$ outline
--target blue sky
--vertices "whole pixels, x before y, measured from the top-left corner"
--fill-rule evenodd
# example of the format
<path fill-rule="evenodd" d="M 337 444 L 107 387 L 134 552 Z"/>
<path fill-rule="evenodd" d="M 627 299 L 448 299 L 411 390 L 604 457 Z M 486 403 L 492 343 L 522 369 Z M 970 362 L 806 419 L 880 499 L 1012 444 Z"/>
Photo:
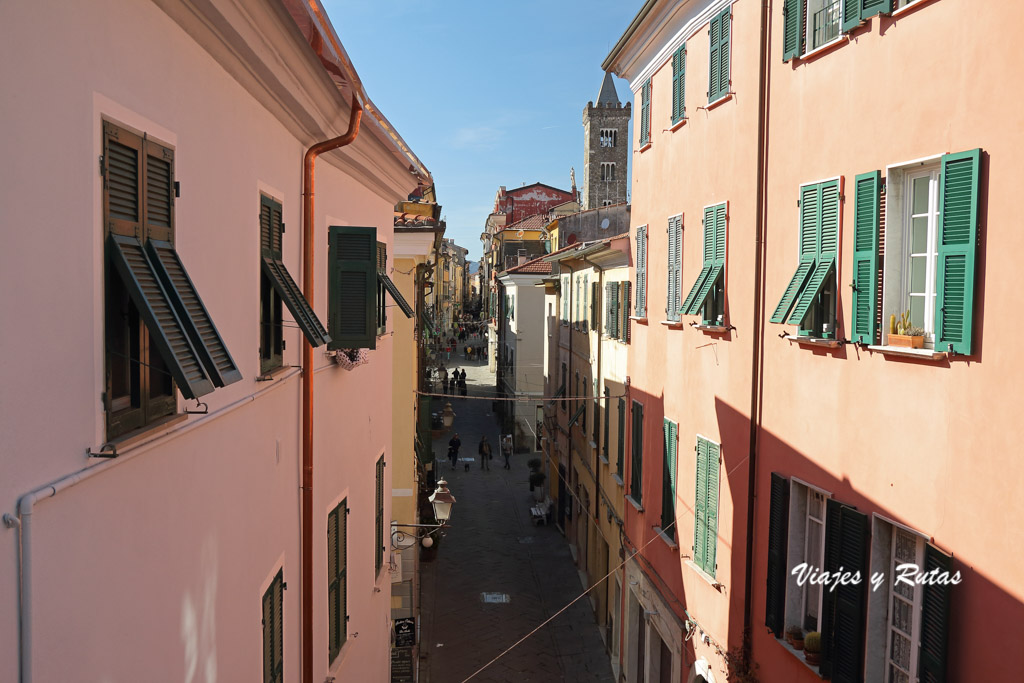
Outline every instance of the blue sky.
<path fill-rule="evenodd" d="M 479 236 L 499 185 L 514 187 L 539 181 L 569 190 L 569 167 L 575 167 L 578 184 L 582 184 L 583 130 L 580 117 L 588 100 L 596 100 L 603 77 L 600 65 L 643 3 L 638 0 L 325 0 L 322 1 L 370 96 L 432 172 L 447 225 L 446 235 L 468 249 L 473 260 L 480 258 Z M 623 104 L 632 99 L 625 81 L 616 79 L 616 89 Z"/>

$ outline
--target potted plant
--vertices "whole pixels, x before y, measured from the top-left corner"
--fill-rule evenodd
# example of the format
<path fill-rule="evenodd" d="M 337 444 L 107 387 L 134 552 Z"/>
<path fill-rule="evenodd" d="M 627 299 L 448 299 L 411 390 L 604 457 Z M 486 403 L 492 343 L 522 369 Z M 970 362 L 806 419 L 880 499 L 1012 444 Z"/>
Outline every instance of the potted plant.
<path fill-rule="evenodd" d="M 545 497 L 544 483 L 546 479 L 546 475 L 542 472 L 538 471 L 534 471 L 530 473 L 529 478 L 530 489 L 533 493 L 534 499 L 539 502 L 543 501 Z"/>
<path fill-rule="evenodd" d="M 821 650 L 820 633 L 815 631 L 806 634 L 804 638 L 804 645 L 805 659 L 808 664 L 820 664 L 820 652 Z"/>
<path fill-rule="evenodd" d="M 532 458 L 527 461 L 527 464 L 531 472 L 539 472 L 542 465 L 542 461 L 538 458 Z"/>
<path fill-rule="evenodd" d="M 804 634 L 802 629 L 796 625 L 792 625 L 786 629 L 786 640 L 792 645 L 795 650 L 804 650 Z"/>
<path fill-rule="evenodd" d="M 901 314 L 898 320 L 894 314 L 890 316 L 890 328 L 888 338 L 888 344 L 892 346 L 906 347 L 915 349 L 923 348 L 924 338 L 925 331 L 913 325 L 910 320 L 910 312 L 909 310 Z"/>

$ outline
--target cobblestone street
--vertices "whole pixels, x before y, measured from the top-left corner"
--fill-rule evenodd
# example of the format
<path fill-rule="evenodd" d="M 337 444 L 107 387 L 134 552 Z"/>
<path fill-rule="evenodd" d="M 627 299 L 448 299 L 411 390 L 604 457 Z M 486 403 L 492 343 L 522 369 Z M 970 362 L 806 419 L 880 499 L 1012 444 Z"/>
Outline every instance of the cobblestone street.
<path fill-rule="evenodd" d="M 490 401 L 452 397 L 452 406 L 457 415 L 452 431 L 459 433 L 462 443 L 459 462 L 454 472 L 445 458 L 450 432 L 433 443 L 440 470 L 457 500 L 451 529 L 440 544 L 435 561 L 422 563 L 422 644 L 424 681 L 431 683 L 458 683 L 469 678 L 582 592 L 582 586 L 565 539 L 554 525 L 534 526 L 531 520 L 527 460 L 534 455 L 514 454 L 510 470 L 504 470 L 499 448 L 500 424 Z M 471 679 L 475 681 L 538 681 L 610 682 L 614 679 L 589 599 L 583 599 Z M 446 366 L 466 368 L 469 397 L 494 395 L 494 378 L 483 361 L 466 362 L 452 358 Z M 495 452 L 489 470 L 482 470 L 476 448 L 485 432 Z"/>

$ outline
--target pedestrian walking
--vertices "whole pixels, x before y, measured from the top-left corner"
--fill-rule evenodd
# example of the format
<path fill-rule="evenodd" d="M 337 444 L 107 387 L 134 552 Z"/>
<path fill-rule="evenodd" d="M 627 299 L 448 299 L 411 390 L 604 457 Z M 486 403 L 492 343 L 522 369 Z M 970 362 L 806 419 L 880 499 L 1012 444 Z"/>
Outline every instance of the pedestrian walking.
<path fill-rule="evenodd" d="M 491 446 L 486 435 L 484 435 L 481 440 L 478 449 L 478 453 L 481 460 L 481 469 L 489 470 L 489 462 L 492 457 L 492 453 Z"/>
<path fill-rule="evenodd" d="M 461 441 L 458 433 L 455 433 L 449 443 L 449 456 L 451 463 L 453 471 L 456 466 L 461 445 Z"/>
<path fill-rule="evenodd" d="M 502 438 L 501 449 L 504 460 L 504 468 L 511 470 L 510 461 L 510 457 L 512 453 L 512 442 L 511 435 L 506 435 Z"/>
<path fill-rule="evenodd" d="M 464 384 L 466 380 L 466 373 L 464 369 L 463 368 L 460 372 L 460 381 Z"/>
<path fill-rule="evenodd" d="M 460 378 L 458 385 L 459 392 L 462 397 L 467 397 L 467 385 L 464 379 Z"/>

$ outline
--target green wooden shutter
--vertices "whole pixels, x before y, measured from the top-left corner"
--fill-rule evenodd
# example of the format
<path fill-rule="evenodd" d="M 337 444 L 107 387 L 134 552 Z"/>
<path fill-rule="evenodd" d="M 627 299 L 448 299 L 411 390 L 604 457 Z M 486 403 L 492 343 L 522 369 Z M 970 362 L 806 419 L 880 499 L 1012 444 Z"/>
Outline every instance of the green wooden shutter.
<path fill-rule="evenodd" d="M 798 265 L 797 269 L 786 288 L 780 301 L 770 319 L 770 323 L 784 323 L 787 316 L 798 294 L 803 288 L 812 269 L 814 264 L 813 258 L 809 260 L 802 260 Z"/>
<path fill-rule="evenodd" d="M 703 267 L 683 303 L 681 309 L 682 314 L 693 314 L 699 311 L 698 300 L 703 301 L 700 295 L 713 269 L 715 260 L 715 214 L 713 205 L 704 208 L 703 224 Z"/>
<path fill-rule="evenodd" d="M 802 54 L 803 36 L 803 13 L 805 0 L 785 0 L 783 7 L 783 62 L 787 61 Z"/>
<path fill-rule="evenodd" d="M 273 662 L 274 654 L 274 621 L 273 598 L 273 589 L 271 585 L 262 597 L 262 627 L 263 683 L 272 683 L 274 670 Z"/>
<path fill-rule="evenodd" d="M 382 454 L 376 462 L 375 473 L 376 496 L 375 499 L 375 560 L 374 564 L 375 568 L 375 576 L 379 576 L 383 563 L 384 541 L 384 477 L 385 465 L 384 456 Z"/>
<path fill-rule="evenodd" d="M 947 680 L 946 667 L 948 632 L 950 612 L 951 586 L 939 583 L 923 586 L 923 591 L 920 626 L 921 630 L 921 638 L 919 648 L 918 678 L 921 683 L 943 683 Z M 936 569 L 940 572 L 947 572 L 952 575 L 952 557 L 942 552 L 930 544 L 925 544 L 924 571 L 927 574 Z"/>
<path fill-rule="evenodd" d="M 626 423 L 625 421 L 626 403 L 624 398 L 620 397 L 618 403 L 618 415 L 617 448 L 616 473 L 621 481 L 624 473 L 624 454 Z"/>
<path fill-rule="evenodd" d="M 893 0 L 862 0 L 860 12 L 860 20 L 864 21 L 877 14 L 892 12 Z"/>
<path fill-rule="evenodd" d="M 606 462 L 609 457 L 610 417 L 610 389 L 606 386 L 604 390 L 604 428 L 602 449 L 602 453 Z"/>
<path fill-rule="evenodd" d="M 856 175 L 855 190 L 853 273 L 853 319 L 851 327 L 851 341 L 874 345 L 876 330 L 876 307 L 879 231 L 880 187 L 880 171 Z"/>
<path fill-rule="evenodd" d="M 263 678 L 266 683 L 281 683 L 283 679 L 283 593 L 284 587 L 283 569 L 278 572 L 263 598 L 263 640 L 264 648 L 263 653 L 264 665 Z"/>
<path fill-rule="evenodd" d="M 641 91 L 641 110 L 640 133 L 640 146 L 642 147 L 650 142 L 650 120 L 651 112 L 650 108 L 651 94 L 651 80 L 649 77 L 642 86 Z"/>
<path fill-rule="evenodd" d="M 861 18 L 860 9 L 862 0 L 842 0 L 843 3 L 842 8 L 843 13 L 842 30 L 845 33 L 857 27 L 861 22 Z"/>
<path fill-rule="evenodd" d="M 620 328 L 620 340 L 626 343 L 630 343 L 631 339 L 630 311 L 631 293 L 632 283 L 626 281 L 621 283 L 622 291 L 622 295 L 619 300 L 621 305 Z"/>
<path fill-rule="evenodd" d="M 677 456 L 677 439 L 678 427 L 676 423 L 666 418 L 663 422 L 663 468 L 661 528 L 667 534 L 674 537 L 676 478 Z"/>
<path fill-rule="evenodd" d="M 790 481 L 776 473 L 772 473 L 768 527 L 768 548 L 765 623 L 777 638 L 783 637 L 785 610 L 785 592 L 788 569 L 787 561 Z"/>
<path fill-rule="evenodd" d="M 674 124 L 685 118 L 685 82 L 686 60 L 686 48 L 685 43 L 673 54 L 673 87 L 672 110 L 672 123 Z"/>
<path fill-rule="evenodd" d="M 606 283 L 605 288 L 604 308 L 605 310 L 605 334 L 609 337 L 613 337 L 617 336 L 615 327 L 616 319 L 616 305 L 617 283 Z"/>
<path fill-rule="evenodd" d="M 647 255 L 647 241 L 646 226 L 641 226 L 637 228 L 636 285 L 636 299 L 635 310 L 638 317 L 645 317 L 646 313 L 646 291 L 647 275 L 646 271 Z"/>
<path fill-rule="evenodd" d="M 339 597 L 337 581 L 338 573 L 338 510 L 334 509 L 328 516 L 327 531 L 328 541 L 327 545 L 328 565 L 328 609 L 329 643 L 329 663 L 332 663 L 340 650 L 340 636 L 338 618 L 338 601 Z"/>
<path fill-rule="evenodd" d="M 800 229 L 801 261 L 808 260 L 813 257 L 814 264 L 806 285 L 799 294 L 787 322 L 799 325 L 811 307 L 835 265 L 838 245 L 838 215 L 839 209 L 838 180 L 809 186 L 801 187 L 801 225 Z"/>
<path fill-rule="evenodd" d="M 978 220 L 981 149 L 942 156 L 938 253 L 937 296 L 935 319 L 935 349 L 968 355 L 972 353 L 973 316 Z"/>
<path fill-rule="evenodd" d="M 643 452 L 643 405 L 634 400 L 632 407 L 631 476 L 630 495 L 638 505 L 642 505 L 642 474 Z"/>
<path fill-rule="evenodd" d="M 709 576 L 716 577 L 716 571 L 719 490 L 720 458 L 720 445 L 712 442 L 707 442 L 707 487 L 706 510 L 706 547 L 704 561 L 704 570 Z"/>
<path fill-rule="evenodd" d="M 695 565 L 703 570 L 705 564 L 707 532 L 707 510 L 708 474 L 707 470 L 708 458 L 708 443 L 703 437 L 698 437 L 696 445 L 696 469 L 695 484 L 693 561 Z"/>
<path fill-rule="evenodd" d="M 328 324 L 331 340 L 327 348 L 375 348 L 376 340 L 377 274 L 376 227 L 329 226 L 329 263 L 328 267 L 329 301 Z"/>
<path fill-rule="evenodd" d="M 719 67 L 718 74 L 719 76 L 717 97 L 721 97 L 729 93 L 730 87 L 731 17 L 731 9 L 726 8 L 720 16 L 720 42 L 718 54 L 719 60 Z"/>
<path fill-rule="evenodd" d="M 721 43 L 720 35 L 721 29 L 721 15 L 717 15 L 710 20 L 709 27 L 709 84 L 707 96 L 709 103 L 718 98 L 719 90 L 719 72 L 721 65 L 719 54 Z"/>
<path fill-rule="evenodd" d="M 378 278 L 394 301 L 406 317 L 410 319 L 414 317 L 414 311 L 395 284 L 385 272 L 378 273 Z"/>
<path fill-rule="evenodd" d="M 830 675 L 833 683 L 862 683 L 866 621 L 867 580 L 855 585 L 841 585 L 823 594 L 822 662 L 821 675 Z M 826 506 L 825 570 L 831 572 L 839 571 L 860 572 L 862 579 L 868 575 L 868 549 L 870 534 L 870 524 L 867 516 L 846 505 L 827 498 Z"/>
<path fill-rule="evenodd" d="M 581 319 L 581 329 L 585 331 L 588 326 L 588 303 L 587 299 L 590 287 L 589 284 L 589 275 L 583 275 L 582 286 L 581 304 L 582 308 Z"/>
<path fill-rule="evenodd" d="M 598 327 L 600 313 L 599 302 L 600 284 L 596 281 L 591 284 L 590 303 L 590 327 L 592 331 L 596 331 Z"/>
<path fill-rule="evenodd" d="M 673 217 L 668 220 L 667 234 L 668 238 L 667 261 L 666 306 L 667 321 L 679 321 L 680 301 L 681 235 L 681 217 Z"/>

